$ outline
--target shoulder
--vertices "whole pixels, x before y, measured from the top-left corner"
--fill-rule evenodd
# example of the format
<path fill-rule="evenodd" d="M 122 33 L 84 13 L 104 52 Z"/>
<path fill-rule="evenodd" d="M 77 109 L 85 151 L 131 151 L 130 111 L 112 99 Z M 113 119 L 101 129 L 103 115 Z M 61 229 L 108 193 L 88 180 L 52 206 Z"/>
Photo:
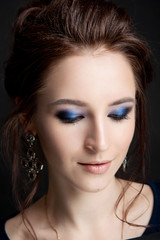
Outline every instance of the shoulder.
<path fill-rule="evenodd" d="M 43 224 L 42 224 L 44 217 L 42 205 L 43 199 L 41 199 L 32 205 L 28 208 L 22 213 L 17 214 L 15 217 L 8 219 L 5 223 L 5 233 L 8 238 L 4 239 L 5 240 L 10 240 L 8 239 L 15 240 L 27 240 L 33 238 L 34 235 L 35 237 L 35 232 L 39 234 L 43 235 L 42 229 L 45 229 Z"/>
<path fill-rule="evenodd" d="M 127 189 L 125 193 L 125 209 L 128 213 L 127 217 L 127 221 L 131 223 L 140 225 L 147 226 L 151 218 L 154 206 L 154 195 L 152 189 L 149 184 L 144 184 L 133 182 L 126 181 L 122 180 L 122 183 L 124 187 L 124 190 L 126 186 L 126 190 Z"/>
<path fill-rule="evenodd" d="M 12 240 L 16 239 L 17 240 L 21 239 L 21 236 L 19 236 L 19 227 L 21 224 L 19 223 L 23 221 L 19 220 L 21 219 L 21 214 L 16 214 L 18 215 L 14 214 L 14 215 L 12 214 L 11 216 L 4 218 L 0 219 L 0 240 L 7 240 L 14 239 Z"/>
<path fill-rule="evenodd" d="M 126 194 L 126 201 L 130 202 L 131 201 L 134 199 L 136 199 L 137 203 L 141 204 L 140 203 L 142 202 L 143 204 L 144 202 L 149 204 L 149 202 L 152 206 L 153 207 L 154 200 L 154 196 L 156 191 L 159 191 L 159 195 L 160 193 L 160 183 L 157 183 L 157 187 L 154 183 L 141 184 L 143 183 L 132 182 L 124 180 L 121 180 L 122 187 L 127 190 L 126 191 L 125 196 Z"/>
<path fill-rule="evenodd" d="M 123 181 L 122 179 L 123 185 L 124 187 L 128 185 L 129 186 L 126 192 L 125 208 L 126 210 L 129 205 L 129 210 L 127 218 L 127 222 L 135 224 L 145 226 L 144 228 L 138 228 L 142 235 L 148 235 L 153 233 L 160 232 L 160 203 L 159 205 L 160 199 L 160 182 L 151 182 L 144 184 L 145 185 L 139 183 Z M 133 225 L 130 229 L 132 228 L 134 231 L 134 227 Z M 129 204 L 133 202 L 133 204 Z"/>
<path fill-rule="evenodd" d="M 124 221 L 125 219 L 124 228 L 124 233 L 125 239 L 130 239 L 134 237 L 142 236 L 144 233 L 152 215 L 153 208 L 154 202 L 154 198 L 153 193 L 149 185 L 145 184 L 141 184 L 139 183 L 122 180 L 122 185 L 125 193 L 124 194 L 123 201 Z"/>
<path fill-rule="evenodd" d="M 6 236 L 7 236 L 6 240 L 10 239 L 15 240 L 26 239 L 26 231 L 24 227 L 22 216 L 23 215 L 19 214 L 7 220 L 4 225 L 4 231 Z"/>
<path fill-rule="evenodd" d="M 9 239 L 6 233 L 5 228 L 5 224 L 7 220 L 8 219 L 1 219 L 0 222 L 0 239 L 6 240 L 10 240 Z"/>

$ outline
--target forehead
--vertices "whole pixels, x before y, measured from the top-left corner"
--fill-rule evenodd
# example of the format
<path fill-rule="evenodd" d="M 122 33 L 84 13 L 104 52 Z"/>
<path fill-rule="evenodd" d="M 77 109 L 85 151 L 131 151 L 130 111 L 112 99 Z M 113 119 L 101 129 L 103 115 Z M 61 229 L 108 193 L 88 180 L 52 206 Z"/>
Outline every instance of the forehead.
<path fill-rule="evenodd" d="M 106 98 L 110 98 L 111 102 L 116 96 L 119 97 L 132 97 L 135 93 L 135 81 L 133 72 L 131 67 L 127 59 L 120 53 L 106 51 L 100 54 L 96 54 L 89 52 L 82 55 L 79 55 L 67 57 L 62 60 L 55 66 L 50 68 L 46 75 L 45 80 L 45 86 L 44 91 L 49 96 L 47 97 L 58 98 L 71 97 L 77 99 L 85 98 L 93 100 L 101 96 Z"/>

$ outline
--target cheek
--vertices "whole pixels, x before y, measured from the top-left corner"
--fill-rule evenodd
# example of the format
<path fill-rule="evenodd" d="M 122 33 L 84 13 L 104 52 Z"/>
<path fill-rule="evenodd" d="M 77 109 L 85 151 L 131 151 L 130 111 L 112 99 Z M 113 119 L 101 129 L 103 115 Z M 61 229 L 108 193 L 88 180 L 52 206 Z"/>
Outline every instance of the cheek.
<path fill-rule="evenodd" d="M 51 118 L 47 118 L 49 119 L 39 119 L 36 124 L 37 126 L 37 134 L 38 134 L 42 149 L 47 160 L 52 162 L 54 157 L 54 161 L 58 160 L 59 161 L 63 161 L 64 157 L 66 160 L 67 158 L 70 154 L 74 154 L 80 147 L 80 132 L 78 131 L 77 130 L 76 126 L 71 126 L 60 124 L 56 121 L 55 121 Z"/>
<path fill-rule="evenodd" d="M 115 146 L 120 150 L 118 151 L 127 152 L 133 138 L 135 129 L 135 120 L 133 119 L 131 120 L 123 120 L 126 121 L 125 124 L 120 125 L 122 126 L 117 126 L 117 129 L 114 129 L 115 134 L 114 135 L 114 139 L 116 142 Z M 120 124 L 118 123 L 117 123 L 118 125 Z"/>

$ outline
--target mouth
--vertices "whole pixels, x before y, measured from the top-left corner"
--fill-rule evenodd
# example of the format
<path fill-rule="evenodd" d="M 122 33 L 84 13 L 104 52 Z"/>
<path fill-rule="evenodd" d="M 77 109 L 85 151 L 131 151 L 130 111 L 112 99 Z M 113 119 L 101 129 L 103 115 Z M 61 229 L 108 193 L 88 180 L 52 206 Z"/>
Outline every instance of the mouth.
<path fill-rule="evenodd" d="M 79 162 L 78 164 L 86 171 L 93 174 L 104 174 L 109 168 L 111 164 L 111 161 L 104 161 L 100 162 L 94 161 L 95 162 L 83 163 Z"/>

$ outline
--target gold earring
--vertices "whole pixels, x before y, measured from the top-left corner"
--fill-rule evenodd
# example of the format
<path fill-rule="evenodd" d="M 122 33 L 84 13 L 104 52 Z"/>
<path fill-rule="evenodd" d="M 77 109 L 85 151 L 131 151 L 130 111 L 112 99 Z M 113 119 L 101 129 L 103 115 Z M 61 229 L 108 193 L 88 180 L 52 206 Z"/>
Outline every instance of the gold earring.
<path fill-rule="evenodd" d="M 127 157 L 126 157 L 123 162 L 123 171 L 125 174 L 127 167 Z"/>
<path fill-rule="evenodd" d="M 26 157 L 22 158 L 21 162 L 22 166 L 26 169 L 28 176 L 30 180 L 30 181 L 34 181 L 37 177 L 38 173 L 43 170 L 43 164 L 39 161 L 33 148 L 35 141 L 35 136 L 30 133 L 26 133 L 25 135 L 25 139 L 27 146 L 27 153 Z"/>

